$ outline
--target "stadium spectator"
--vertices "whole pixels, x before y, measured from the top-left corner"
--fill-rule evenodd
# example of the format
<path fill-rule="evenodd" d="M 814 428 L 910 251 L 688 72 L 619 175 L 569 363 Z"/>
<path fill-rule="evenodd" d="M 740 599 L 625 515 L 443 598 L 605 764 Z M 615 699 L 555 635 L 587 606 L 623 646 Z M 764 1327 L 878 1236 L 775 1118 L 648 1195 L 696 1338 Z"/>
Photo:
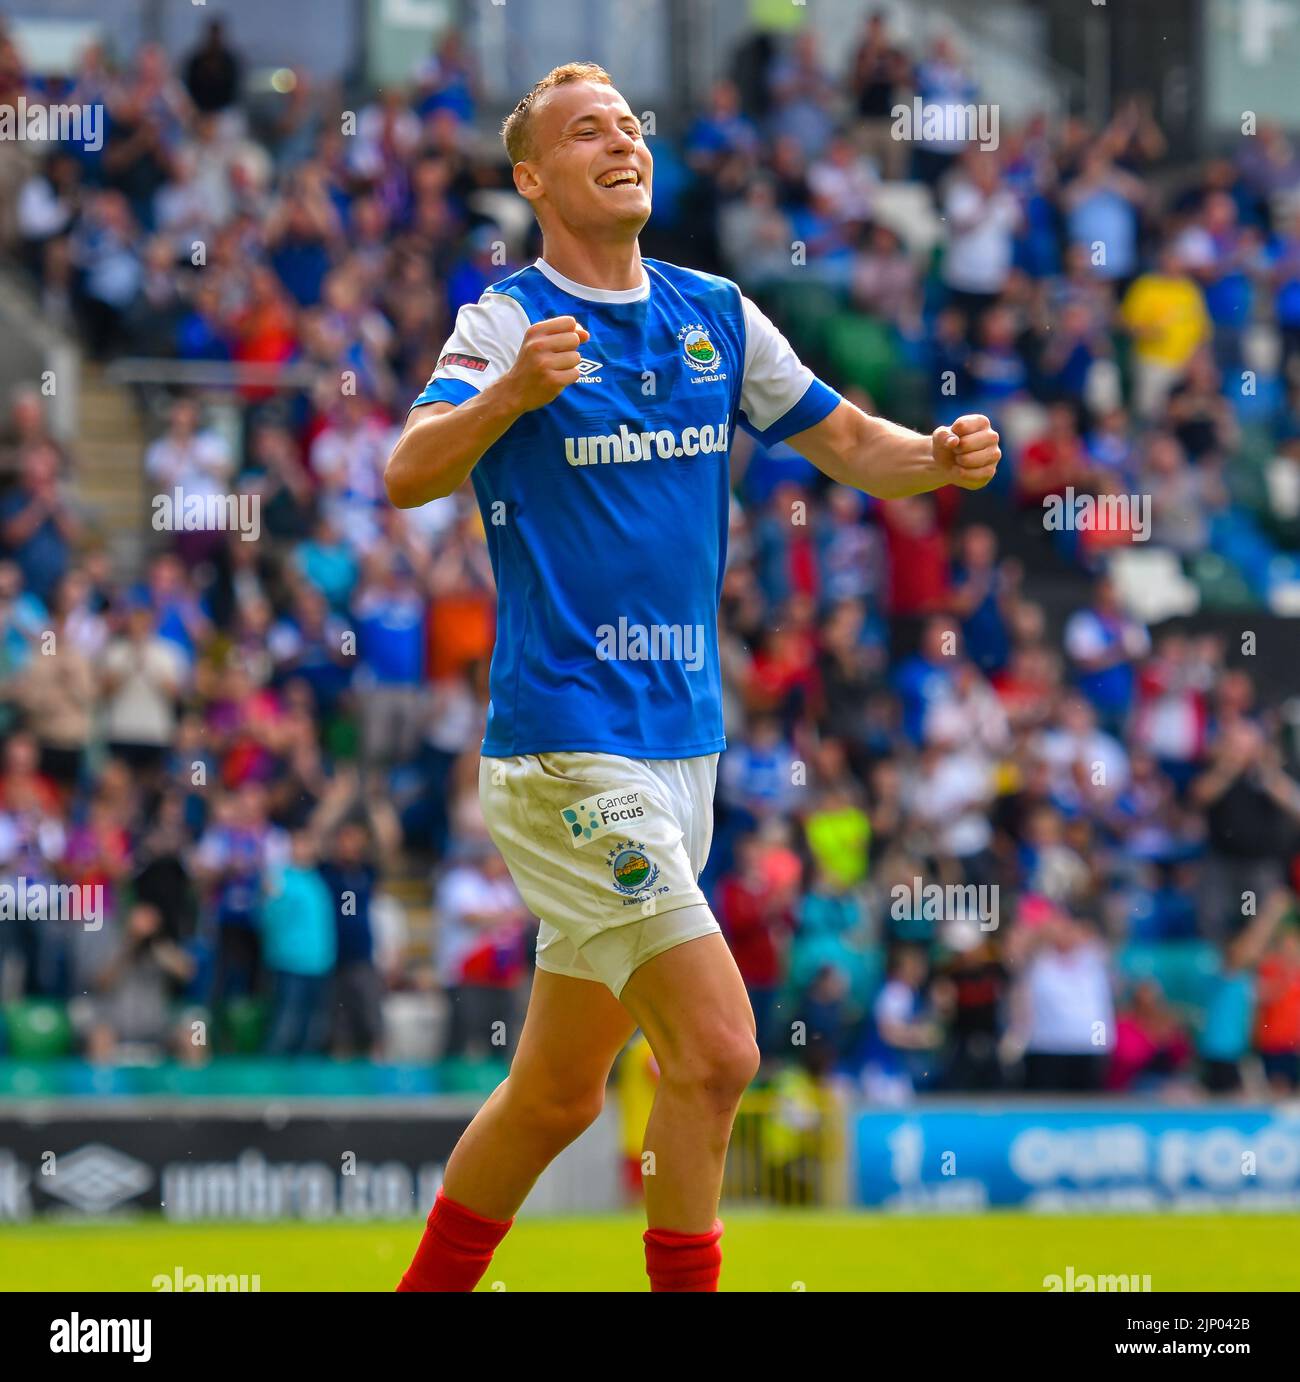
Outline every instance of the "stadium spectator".
<path fill-rule="evenodd" d="M 947 1043 L 942 1088 L 962 1092 L 986 1092 L 1002 1088 L 1003 1074 L 999 1056 L 999 1042 L 1009 977 L 992 933 L 981 922 L 956 917 L 947 923 L 940 938 L 947 957 L 937 970 L 935 1004 L 945 1020 Z"/>
<path fill-rule="evenodd" d="M 1266 1055 L 1278 1089 L 1291 1079 L 1289 942 L 1260 936 L 1243 895 L 1267 899 L 1297 845 L 1296 757 L 1280 716 L 1285 658 L 1232 670 L 1199 617 L 1146 634 L 1122 571 L 1086 591 L 1135 537 L 1131 521 L 1041 538 L 1044 497 L 1151 498 L 1145 552 L 1170 556 L 1209 610 L 1249 602 L 1267 654 L 1300 542 L 1292 403 L 1300 333 L 1300 222 L 1287 207 L 1300 182 L 1295 142 L 1265 122 L 1232 163 L 1175 158 L 1146 101 L 1123 100 L 1101 126 L 1079 117 L 1004 118 L 996 152 L 948 136 L 977 87 L 948 36 L 922 50 L 882 13 L 868 16 L 837 76 L 807 35 L 744 34 L 729 77 L 657 130 L 656 252 L 731 274 L 846 396 L 924 429 L 960 410 L 987 407 L 1006 436 L 1025 524 L 1007 521 L 1007 493 L 878 502 L 828 483 L 789 448 L 736 440 L 729 558 L 719 623 L 730 748 L 720 764 L 717 838 L 702 883 L 721 915 L 752 850 L 763 863 L 751 897 L 767 920 L 743 942 L 758 1007 L 806 1021 L 817 1057 L 856 1077 L 869 1023 L 885 1089 L 912 1088 L 911 1059 L 949 1088 L 995 1088 L 1023 1026 L 1008 1032 L 1005 965 L 1034 1007 L 1028 1076 L 1035 1087 L 1096 1086 L 1087 1017 L 1104 1019 L 1104 970 L 1132 945 L 1211 944 L 1222 962 L 1194 1019 L 1207 1089 L 1235 1090 Z M 74 464 L 51 430 L 66 396 L 19 389 L 0 437 L 0 852 L 4 876 L 101 884 L 121 936 L 134 894 L 194 961 L 191 976 L 146 974 L 155 1050 L 170 1052 L 178 987 L 232 1033 L 241 1000 L 268 998 L 258 923 L 294 832 L 318 821 L 338 964 L 282 989 L 276 1043 L 371 1055 L 382 1046 L 382 984 L 421 989 L 422 947 L 389 940 L 382 876 L 443 869 L 433 899 L 440 986 L 453 996 L 452 1050 L 492 1059 L 490 1021 L 513 1013 L 532 924 L 483 847 L 475 777 L 493 629 L 492 574 L 479 518 L 466 493 L 396 514 L 380 486 L 394 427 L 431 372 L 456 305 L 530 256 L 498 200 L 511 174 L 488 140 L 471 46 L 449 31 L 408 83 L 360 93 L 357 136 L 341 133 L 337 93 L 300 64 L 288 95 L 242 90 L 247 36 L 233 17 L 174 65 L 156 45 L 124 59 L 90 46 L 71 72 L 68 99 L 109 107 L 104 150 L 0 149 L 0 242 L 46 321 L 100 355 L 269 365 L 261 377 L 203 392 L 203 405 L 142 390 L 147 486 L 260 499 L 261 540 L 175 531 L 161 560 L 66 494 Z M 1106 940 L 1049 923 L 1027 962 L 942 920 L 890 916 L 892 884 L 963 877 L 999 883 L 1006 916 L 1055 906 L 1108 916 Z M 8 922 L 0 930 L 5 997 L 76 994 L 79 956 L 66 931 Z M 938 139 L 895 139 L 895 108 L 917 94 L 946 117 Z M 1 41 L 0 95 L 50 91 Z M 945 1050 L 887 1046 L 896 1022 L 946 1029 Z M 922 947 L 896 965 L 882 1006 L 879 946 L 892 938 Z M 99 493 L 91 431 L 74 470 L 79 496 Z M 329 1013 L 302 1024 L 327 983 L 338 984 Z M 95 1054 L 131 1058 L 126 1027 Z M 1119 1033 L 1149 1040 L 1147 1008 Z M 1242 387 L 1247 322 L 1256 379 Z M 900 187 L 909 155 L 924 185 Z"/>
<path fill-rule="evenodd" d="M 195 48 L 186 63 L 184 80 L 188 93 L 197 110 L 204 113 L 222 112 L 234 105 L 239 96 L 241 67 L 238 57 L 226 42 L 224 27 L 221 19 L 212 19 L 207 25 L 202 43 Z"/>
<path fill-rule="evenodd" d="M 53 444 L 45 441 L 27 446 L 20 455 L 21 473 L 18 484 L 0 498 L 0 538 L 6 555 L 20 568 L 25 586 L 32 596 L 47 604 L 70 566 L 72 544 L 81 536 L 81 524 L 72 505 L 63 491 L 60 454 Z"/>
<path fill-rule="evenodd" d="M 174 995 L 193 977 L 196 968 L 193 957 L 166 935 L 159 910 L 150 903 L 138 902 L 130 907 L 120 930 L 115 925 L 98 936 L 98 951 L 106 956 L 91 981 L 95 994 L 91 1024 L 85 1035 L 86 1058 L 95 1063 L 111 1063 L 122 1058 L 125 1047 L 138 1057 L 172 1054 L 183 1060 L 193 1060 L 202 1047 L 186 1039 L 188 1032 L 178 1024 L 174 1012 Z"/>
<path fill-rule="evenodd" d="M 1212 1094 L 1235 1094 L 1246 1088 L 1245 1063 L 1251 1052 L 1255 1020 L 1258 965 L 1270 947 L 1278 926 L 1293 907 L 1293 898 L 1286 889 L 1279 888 L 1259 903 L 1257 911 L 1237 936 L 1223 945 L 1221 970 L 1215 977 L 1206 1004 L 1205 1016 L 1198 1043 L 1203 1087 Z"/>
<path fill-rule="evenodd" d="M 111 751 L 127 760 L 132 767 L 150 772 L 160 764 L 175 732 L 177 700 L 185 684 L 185 662 L 175 643 L 157 633 L 156 618 L 145 594 L 133 594 L 125 608 L 121 633 L 106 646 L 101 672 L 106 734 Z"/>
<path fill-rule="evenodd" d="M 866 1036 L 858 1058 L 862 1091 L 872 1103 L 894 1106 L 909 1102 L 917 1086 L 930 1072 L 930 1057 L 942 1040 L 941 1028 L 927 1008 L 925 994 L 928 966 L 925 950 L 911 945 L 897 947 L 890 962 L 887 980 L 874 1001 Z"/>
<path fill-rule="evenodd" d="M 794 923 L 785 889 L 774 886 L 772 854 L 757 836 L 747 835 L 735 841 L 733 870 L 718 883 L 718 921 L 732 950 L 754 1010 L 760 1050 L 771 1051 L 774 1039 L 775 1006 L 779 991 L 785 949 Z"/>
<path fill-rule="evenodd" d="M 318 868 L 318 848 L 313 830 L 304 827 L 291 834 L 289 859 L 268 868 L 259 913 L 262 959 L 271 982 L 271 1008 L 265 1051 L 270 1056 L 322 1053 L 328 1041 L 330 978 L 337 960 L 336 902 Z"/>
<path fill-rule="evenodd" d="M 1092 704 L 1104 724 L 1112 728 L 1120 728 L 1132 704 L 1135 666 L 1149 652 L 1150 640 L 1145 627 L 1128 615 L 1120 604 L 1112 581 L 1104 576 L 1094 583 L 1092 605 L 1074 613 L 1066 624 L 1064 639 L 1066 651 L 1074 665 L 1079 688 Z"/>
<path fill-rule="evenodd" d="M 334 1050 L 379 1059 L 382 1049 L 382 979 L 375 963 L 375 942 L 372 919 L 372 907 L 382 865 L 395 843 L 389 831 L 387 853 L 382 853 L 365 822 L 346 818 L 335 831 L 328 858 L 319 868 L 334 903 L 336 932 L 336 965 L 332 992 Z"/>
<path fill-rule="evenodd" d="M 1181 378 L 1193 356 L 1213 332 L 1200 287 L 1186 271 L 1185 258 L 1175 243 L 1168 243 L 1160 249 L 1155 270 L 1139 276 L 1125 294 L 1121 310 L 1123 322 L 1134 338 L 1134 409 L 1147 422 L 1158 418 L 1175 384 Z"/>
<path fill-rule="evenodd" d="M 215 931 L 215 965 L 211 993 L 214 1006 L 231 997 L 245 996 L 255 991 L 261 968 L 261 948 L 258 919 L 264 873 L 283 864 L 289 851 L 285 834 L 267 820 L 265 789 L 254 783 L 247 783 L 236 793 L 227 791 L 219 797 L 210 823 L 195 846 L 192 868 L 196 880 L 208 895 L 208 905 Z"/>
<path fill-rule="evenodd" d="M 1300 785 L 1282 770 L 1277 752 L 1257 723 L 1243 716 L 1221 725 L 1212 743 L 1205 770 L 1191 783 L 1190 798 L 1206 815 L 1208 851 L 1202 889 L 1203 925 L 1208 935 L 1217 937 L 1239 931 L 1243 920 L 1242 900 L 1248 895 L 1259 900 L 1283 882 L 1283 863 L 1295 838 L 1295 823 L 1300 817 Z"/>
<path fill-rule="evenodd" d="M 438 974 L 450 1004 L 446 1052 L 451 1055 L 478 1054 L 495 1051 L 506 1055 L 515 1040 L 515 995 L 523 977 L 526 911 L 500 855 L 485 842 L 466 846 L 441 878 L 437 893 L 438 930 L 436 939 Z"/>
<path fill-rule="evenodd" d="M 1270 1089 L 1281 1097 L 1292 1095 L 1300 1084 L 1300 929 L 1293 922 L 1278 929 L 1258 965 L 1254 1044 L 1261 1057 Z"/>
<path fill-rule="evenodd" d="M 1135 986 L 1128 1000 L 1117 1012 L 1114 1045 L 1106 1078 L 1107 1089 L 1147 1093 L 1166 1091 L 1188 1066 L 1193 1051 L 1191 1040 L 1156 983 L 1144 982 Z"/>
<path fill-rule="evenodd" d="M 997 157 L 989 153 L 973 150 L 963 156 L 959 171 L 949 182 L 944 204 L 944 215 L 952 229 L 943 273 L 951 303 L 967 314 L 972 330 L 995 304 L 1005 288 L 1013 262 L 1013 240 L 1021 224 L 1022 213 L 1018 202 L 1002 182 Z"/>
<path fill-rule="evenodd" d="M 850 93 L 858 123 L 857 134 L 862 148 L 886 177 L 892 180 L 898 179 L 904 171 L 905 144 L 894 137 L 895 108 L 911 81 L 910 65 L 905 54 L 893 41 L 885 13 L 877 11 L 867 17 L 858 46 L 854 52 L 850 78 Z"/>
<path fill-rule="evenodd" d="M 1021 921 L 1012 932 L 1010 957 L 1018 974 L 1016 998 L 1019 1005 L 1024 1058 L 1025 1089 L 1042 1093 L 1092 1093 L 1101 1091 L 1115 1038 L 1113 1000 L 1104 947 L 1088 924 L 1066 911 L 1054 909 L 1034 926 Z"/>

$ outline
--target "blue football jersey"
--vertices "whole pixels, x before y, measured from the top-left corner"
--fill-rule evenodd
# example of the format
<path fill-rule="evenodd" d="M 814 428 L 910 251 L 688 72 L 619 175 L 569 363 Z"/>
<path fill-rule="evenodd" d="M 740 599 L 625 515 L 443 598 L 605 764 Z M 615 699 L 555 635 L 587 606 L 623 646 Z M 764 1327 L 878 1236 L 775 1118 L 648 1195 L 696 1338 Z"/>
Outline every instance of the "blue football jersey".
<path fill-rule="evenodd" d="M 487 289 L 478 303 L 462 307 L 429 383 L 412 406 L 441 401 L 460 404 L 510 369 L 529 324 L 570 314 L 588 331 L 578 379 L 547 406 L 523 414 L 482 457 L 472 473 L 498 590 L 498 616 L 484 756 L 503 756 L 556 751 L 592 751 L 638 758 L 679 758 L 718 752 L 725 748 L 717 624 L 729 523 L 729 454 L 738 424 L 771 444 L 818 423 L 839 403 L 839 394 L 815 378 L 768 319 L 729 280 L 647 259 L 643 285 L 626 291 L 597 290 L 572 282 L 541 260 Z"/>

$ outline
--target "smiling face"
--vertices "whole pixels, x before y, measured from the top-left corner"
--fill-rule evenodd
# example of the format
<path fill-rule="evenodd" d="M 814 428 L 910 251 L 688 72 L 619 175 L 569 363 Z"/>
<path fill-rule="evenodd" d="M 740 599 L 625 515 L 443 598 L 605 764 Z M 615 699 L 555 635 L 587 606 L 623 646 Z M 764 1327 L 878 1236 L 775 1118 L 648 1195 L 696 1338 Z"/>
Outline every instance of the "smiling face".
<path fill-rule="evenodd" d="M 653 160 L 641 136 L 640 122 L 615 87 L 582 79 L 555 86 L 541 95 L 529 113 L 527 156 L 514 166 L 516 189 L 531 202 L 545 235 L 549 221 L 585 234 L 635 238 L 650 215 Z"/>

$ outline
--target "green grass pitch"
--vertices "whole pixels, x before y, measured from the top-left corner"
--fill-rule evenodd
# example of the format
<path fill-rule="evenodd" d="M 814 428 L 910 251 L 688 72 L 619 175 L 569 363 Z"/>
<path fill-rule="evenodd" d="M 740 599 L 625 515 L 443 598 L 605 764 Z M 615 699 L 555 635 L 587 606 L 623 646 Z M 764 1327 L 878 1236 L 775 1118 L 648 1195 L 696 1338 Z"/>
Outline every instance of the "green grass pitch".
<path fill-rule="evenodd" d="M 865 1213 L 732 1210 L 725 1215 L 723 1289 L 751 1291 L 1041 1290 L 1048 1275 L 1150 1275 L 1152 1290 L 1300 1290 L 1300 1257 L 1294 1250 L 1300 1219 L 1292 1215 L 1041 1216 L 1004 1213 L 954 1217 L 902 1217 Z M 151 1290 L 156 1275 L 257 1274 L 262 1291 L 391 1291 L 418 1241 L 419 1224 L 172 1225 L 145 1219 L 101 1224 L 48 1223 L 0 1229 L 0 1290 Z M 499 1250 L 481 1289 L 536 1291 L 646 1290 L 638 1216 L 521 1220 Z"/>

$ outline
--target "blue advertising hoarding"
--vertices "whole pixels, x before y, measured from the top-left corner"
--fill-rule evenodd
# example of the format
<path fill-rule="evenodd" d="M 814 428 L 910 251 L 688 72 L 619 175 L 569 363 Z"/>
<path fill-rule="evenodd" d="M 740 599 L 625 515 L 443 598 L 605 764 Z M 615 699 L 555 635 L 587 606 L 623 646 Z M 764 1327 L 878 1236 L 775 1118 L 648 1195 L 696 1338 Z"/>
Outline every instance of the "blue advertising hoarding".
<path fill-rule="evenodd" d="M 1028 1103 L 988 1107 L 925 1104 L 904 1110 L 863 1110 L 855 1118 L 856 1199 L 862 1204 L 905 1212 L 947 1212 L 1005 1206 L 1048 1212 L 1126 1210 L 1300 1209 L 1300 1105 L 1168 1108 L 1112 1103 L 1074 1106 Z"/>

